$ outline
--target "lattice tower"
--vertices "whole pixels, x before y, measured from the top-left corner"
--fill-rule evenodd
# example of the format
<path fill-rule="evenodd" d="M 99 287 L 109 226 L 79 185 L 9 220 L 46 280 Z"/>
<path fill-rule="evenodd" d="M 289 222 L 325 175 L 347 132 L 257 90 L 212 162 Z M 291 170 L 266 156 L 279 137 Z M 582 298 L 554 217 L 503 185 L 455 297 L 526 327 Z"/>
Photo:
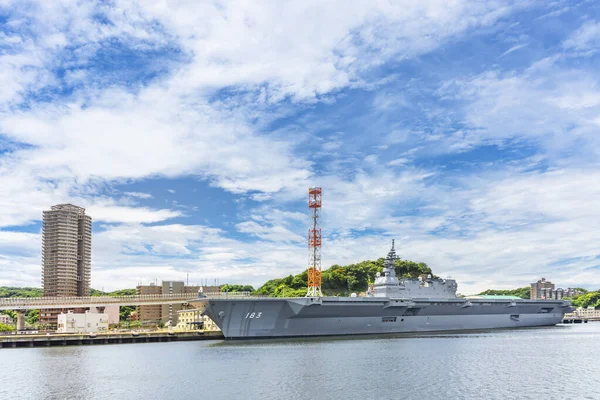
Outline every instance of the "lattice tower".
<path fill-rule="evenodd" d="M 321 282 L 321 247 L 322 241 L 320 223 L 320 218 L 322 203 L 322 189 L 319 187 L 311 187 L 308 193 L 309 220 L 308 243 L 309 256 L 308 277 L 308 291 L 306 297 L 322 297 Z"/>

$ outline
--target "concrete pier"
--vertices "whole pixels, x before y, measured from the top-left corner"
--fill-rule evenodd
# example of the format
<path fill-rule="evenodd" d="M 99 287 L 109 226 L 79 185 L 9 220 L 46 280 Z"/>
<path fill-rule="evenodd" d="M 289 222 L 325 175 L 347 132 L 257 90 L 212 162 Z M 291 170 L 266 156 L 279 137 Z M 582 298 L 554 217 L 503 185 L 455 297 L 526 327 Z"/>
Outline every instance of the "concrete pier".
<path fill-rule="evenodd" d="M 207 340 L 220 340 L 224 339 L 222 332 L 166 332 L 114 333 L 82 334 L 52 334 L 48 335 L 44 334 L 30 335 L 0 335 L 0 348 L 42 347 L 51 346 L 110 344 L 169 342 L 180 341 Z"/>

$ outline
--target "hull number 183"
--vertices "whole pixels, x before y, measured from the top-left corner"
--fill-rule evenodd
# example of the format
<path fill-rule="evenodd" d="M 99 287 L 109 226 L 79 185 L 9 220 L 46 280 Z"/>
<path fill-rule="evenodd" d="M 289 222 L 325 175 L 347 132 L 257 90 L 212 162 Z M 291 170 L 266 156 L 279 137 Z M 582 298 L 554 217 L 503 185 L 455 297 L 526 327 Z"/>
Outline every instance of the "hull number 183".
<path fill-rule="evenodd" d="M 262 312 L 253 312 L 251 313 L 246 313 L 248 314 L 244 317 L 247 319 L 257 319 L 261 317 L 262 316 Z"/>

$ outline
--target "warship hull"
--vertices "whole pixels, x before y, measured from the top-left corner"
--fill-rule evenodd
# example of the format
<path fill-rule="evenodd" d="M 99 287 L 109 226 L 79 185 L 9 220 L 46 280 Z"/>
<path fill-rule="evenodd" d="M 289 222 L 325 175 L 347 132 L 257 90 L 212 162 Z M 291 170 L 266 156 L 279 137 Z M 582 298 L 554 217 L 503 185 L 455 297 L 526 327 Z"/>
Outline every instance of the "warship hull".
<path fill-rule="evenodd" d="M 218 325 L 226 339 L 237 339 L 377 334 L 512 328 L 556 325 L 561 322 L 565 313 L 570 311 L 570 302 L 559 300 L 468 300 L 459 298 L 437 299 L 362 297 L 349 298 L 335 297 L 316 298 L 200 298 L 191 302 Z"/>

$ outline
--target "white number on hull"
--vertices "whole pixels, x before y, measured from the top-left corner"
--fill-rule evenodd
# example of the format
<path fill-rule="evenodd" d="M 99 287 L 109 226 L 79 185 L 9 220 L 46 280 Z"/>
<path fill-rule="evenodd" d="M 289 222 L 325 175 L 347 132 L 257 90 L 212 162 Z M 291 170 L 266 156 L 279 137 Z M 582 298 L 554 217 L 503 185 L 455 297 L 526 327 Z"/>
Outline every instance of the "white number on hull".
<path fill-rule="evenodd" d="M 244 317 L 247 319 L 257 319 L 261 317 L 262 316 L 262 312 L 253 312 L 251 313 L 246 313 L 248 314 Z"/>

